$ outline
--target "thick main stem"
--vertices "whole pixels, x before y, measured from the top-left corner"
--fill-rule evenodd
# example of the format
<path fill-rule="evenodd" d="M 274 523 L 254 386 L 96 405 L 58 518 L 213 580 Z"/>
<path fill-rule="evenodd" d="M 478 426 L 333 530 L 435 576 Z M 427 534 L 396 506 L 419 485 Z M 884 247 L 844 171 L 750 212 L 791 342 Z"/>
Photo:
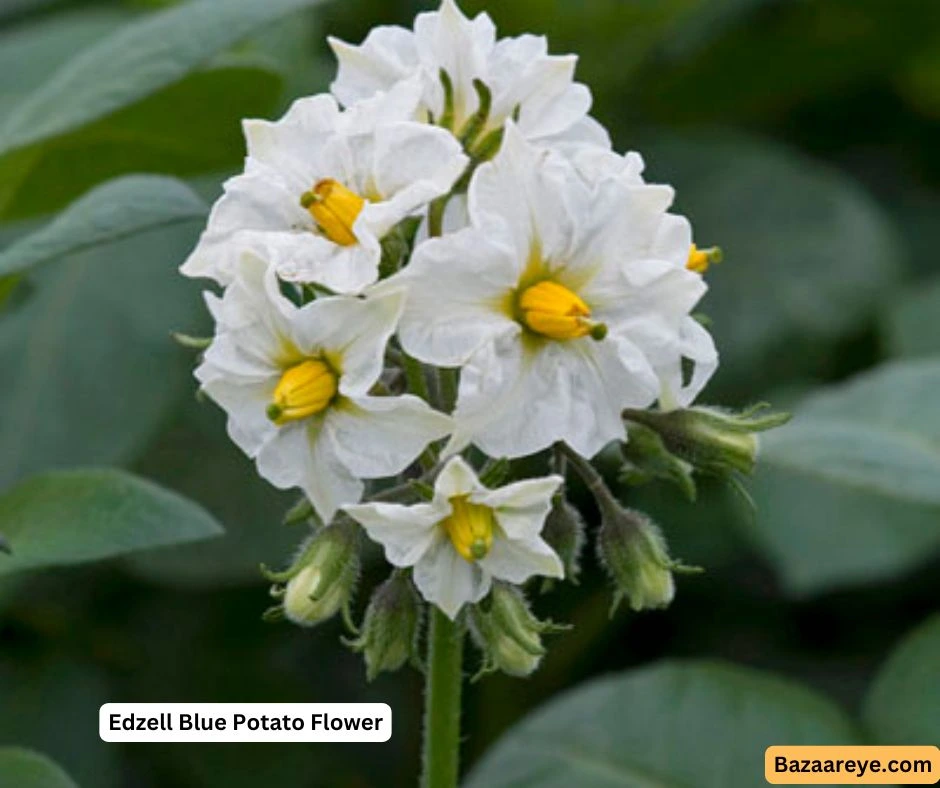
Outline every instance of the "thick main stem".
<path fill-rule="evenodd" d="M 431 611 L 426 678 L 422 788 L 456 788 L 458 783 L 463 641 L 462 629 L 433 605 Z"/>

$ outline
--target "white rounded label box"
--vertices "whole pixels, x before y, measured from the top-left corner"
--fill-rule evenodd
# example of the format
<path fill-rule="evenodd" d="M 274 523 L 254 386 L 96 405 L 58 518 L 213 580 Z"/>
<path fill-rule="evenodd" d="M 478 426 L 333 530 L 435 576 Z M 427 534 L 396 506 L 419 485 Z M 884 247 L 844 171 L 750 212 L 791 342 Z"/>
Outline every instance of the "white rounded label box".
<path fill-rule="evenodd" d="M 387 742 L 392 735 L 392 710 L 384 703 L 108 703 L 101 706 L 99 712 L 99 736 L 105 742 L 234 743 L 246 742 Z"/>

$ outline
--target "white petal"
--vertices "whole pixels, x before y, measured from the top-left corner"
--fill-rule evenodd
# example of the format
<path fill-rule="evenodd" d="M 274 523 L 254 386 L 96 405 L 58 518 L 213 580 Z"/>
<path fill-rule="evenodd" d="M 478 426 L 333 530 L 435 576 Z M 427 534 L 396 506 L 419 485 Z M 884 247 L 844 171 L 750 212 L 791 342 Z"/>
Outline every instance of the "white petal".
<path fill-rule="evenodd" d="M 396 26 L 380 26 L 372 30 L 361 46 L 350 45 L 335 38 L 327 39 L 339 62 L 337 78 L 331 85 L 332 93 L 347 107 L 372 96 L 377 92 L 387 90 L 397 81 L 405 78 L 418 67 L 418 57 L 412 32 Z"/>
<path fill-rule="evenodd" d="M 437 196 L 447 193 L 464 170 L 468 161 L 455 137 L 446 130 L 417 123 L 394 123 L 376 129 L 374 174 L 376 190 L 386 199 L 366 207 L 374 217 L 371 222 L 380 236 L 402 219 L 424 206 Z"/>
<path fill-rule="evenodd" d="M 374 384 L 382 370 L 385 348 L 402 310 L 404 294 L 399 290 L 389 289 L 381 294 L 364 299 L 341 296 L 320 298 L 299 309 L 292 325 L 292 336 L 302 352 L 312 355 L 325 351 L 333 363 L 338 363 L 340 370 L 339 391 L 345 395 L 365 394 Z"/>
<path fill-rule="evenodd" d="M 480 231 L 469 228 L 452 235 L 427 241 L 417 248 L 410 264 L 403 275 L 394 278 L 408 288 L 407 302 L 399 329 L 399 336 L 406 351 L 422 361 L 440 366 L 455 366 L 464 362 L 478 347 L 505 333 L 518 333 L 519 325 L 502 311 L 503 303 L 516 284 L 515 264 L 512 251 Z"/>
<path fill-rule="evenodd" d="M 273 436 L 277 428 L 265 414 L 277 381 L 276 377 L 262 383 L 248 384 L 234 382 L 229 378 L 221 376 L 206 380 L 208 364 L 203 364 L 197 371 L 197 376 L 202 382 L 202 388 L 210 398 L 228 413 L 227 432 L 235 444 L 249 457 L 255 457 L 261 449 Z"/>
<path fill-rule="evenodd" d="M 431 409 L 424 401 L 409 395 L 398 397 L 380 397 L 358 396 L 345 399 L 329 410 L 325 420 L 325 430 L 328 434 L 335 453 L 342 463 L 358 476 L 365 478 L 376 478 L 390 476 L 400 472 L 414 461 L 428 444 L 447 435 L 452 427 L 450 418 Z"/>
<path fill-rule="evenodd" d="M 449 500 L 454 497 L 464 496 L 476 492 L 482 492 L 484 489 L 471 466 L 462 457 L 452 457 L 437 476 L 434 487 L 434 499 L 440 508 L 448 507 L 446 512 L 450 513 L 450 507 Z"/>
<path fill-rule="evenodd" d="M 519 540 L 504 538 L 494 540 L 488 554 L 479 562 L 484 571 L 496 578 L 513 583 L 522 583 L 532 576 L 537 575 L 558 578 L 564 577 L 563 565 L 557 554 L 539 536 L 531 539 Z"/>
<path fill-rule="evenodd" d="M 456 551 L 442 529 L 438 529 L 434 540 L 428 550 L 415 566 L 413 572 L 413 579 L 416 586 L 426 600 L 438 606 L 449 618 L 454 619 L 464 605 L 477 602 L 489 592 L 491 584 L 491 577 L 482 570 L 479 564 L 466 561 Z"/>
<path fill-rule="evenodd" d="M 249 157 L 284 173 L 291 173 L 299 164 L 302 168 L 311 161 L 311 152 L 329 135 L 335 131 L 340 119 L 339 109 L 334 98 L 326 94 L 301 98 L 294 102 L 283 118 L 275 122 L 260 120 L 247 120 L 243 122 Z M 306 184 L 306 189 L 314 185 L 311 181 Z"/>
<path fill-rule="evenodd" d="M 370 538 L 383 545 L 386 558 L 392 565 L 399 567 L 412 567 L 427 551 L 436 535 L 437 525 L 444 516 L 427 503 L 410 506 L 385 503 L 370 503 L 345 507 L 345 511 L 363 526 Z"/>
<path fill-rule="evenodd" d="M 711 336 L 694 318 L 688 317 L 683 320 L 680 330 L 679 341 L 675 356 L 657 369 L 663 381 L 659 404 L 665 409 L 690 406 L 718 367 L 718 354 Z M 693 364 L 692 374 L 688 382 L 684 382 L 682 358 L 690 360 Z"/>
<path fill-rule="evenodd" d="M 308 419 L 281 426 L 272 439 L 264 445 L 257 457 L 258 472 L 278 488 L 285 489 L 300 487 L 307 495 L 317 513 L 324 522 L 329 523 L 337 510 L 344 506 L 358 502 L 362 496 L 364 485 L 338 459 L 332 449 L 330 442 L 323 433 L 322 420 Z"/>
<path fill-rule="evenodd" d="M 620 413 L 624 407 L 646 407 L 654 401 L 660 385 L 653 369 L 643 356 L 622 337 L 610 335 L 599 343 L 587 338 L 565 342 L 544 341 L 536 350 L 525 350 L 520 343 L 499 343 L 478 353 L 463 370 L 455 419 L 456 427 L 449 451 L 470 440 L 491 456 L 516 457 L 534 453 L 562 439 L 585 456 L 594 456 L 606 443 L 624 437 Z"/>
<path fill-rule="evenodd" d="M 541 531 L 552 504 L 552 498 L 563 482 L 563 478 L 559 476 L 550 476 L 544 478 L 524 480 L 493 490 L 473 495 L 471 500 L 492 508 L 501 527 L 510 539 L 527 539 L 536 537 Z"/>
<path fill-rule="evenodd" d="M 283 233 L 274 238 L 266 238 L 272 262 L 281 278 L 288 282 L 318 283 L 338 293 L 354 294 L 359 292 L 378 279 L 378 268 L 381 255 L 381 247 L 374 235 L 357 232 L 359 243 L 349 246 L 337 245 L 325 237 L 310 231 Z"/>

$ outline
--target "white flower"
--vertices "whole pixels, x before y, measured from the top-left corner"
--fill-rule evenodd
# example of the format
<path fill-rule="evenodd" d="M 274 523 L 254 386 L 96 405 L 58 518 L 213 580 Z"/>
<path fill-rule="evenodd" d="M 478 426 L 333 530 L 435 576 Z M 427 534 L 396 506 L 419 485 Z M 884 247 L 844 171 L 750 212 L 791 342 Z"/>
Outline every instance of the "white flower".
<path fill-rule="evenodd" d="M 481 80 L 493 94 L 488 124 L 479 137 L 484 139 L 487 131 L 502 128 L 505 120 L 517 114 L 520 131 L 531 140 L 576 139 L 609 146 L 609 137 L 601 125 L 587 116 L 592 100 L 587 86 L 572 82 L 577 56 L 549 56 L 545 37 L 529 35 L 497 40 L 494 24 L 486 12 L 467 20 L 453 0 L 443 0 L 439 11 L 417 15 L 413 32 L 397 26 L 375 27 L 359 47 L 331 38 L 330 43 L 339 61 L 338 74 L 330 89 L 348 107 L 389 88 L 397 82 L 418 75 L 424 86 L 423 107 L 433 120 L 440 123 L 445 110 L 445 94 L 440 74 L 444 70 L 453 85 L 454 117 L 450 127 L 458 134 L 478 107 L 478 96 L 473 80 Z"/>
<path fill-rule="evenodd" d="M 451 419 L 430 409 L 422 400 L 412 396 L 386 397 L 367 394 L 381 373 L 385 347 L 402 309 L 402 293 L 393 291 L 368 299 L 339 296 L 318 299 L 300 308 L 281 295 L 273 269 L 253 253 L 244 254 L 234 278 L 221 299 L 207 293 L 207 303 L 217 323 L 216 335 L 195 375 L 206 393 L 227 411 L 229 436 L 246 454 L 255 459 L 261 475 L 280 488 L 301 487 L 324 522 L 328 522 L 340 506 L 360 500 L 363 489 L 362 479 L 396 475 L 414 460 L 428 443 L 448 434 Z"/>
<path fill-rule="evenodd" d="M 660 408 L 673 409 L 690 405 L 718 367 L 718 354 L 711 335 L 691 316 L 685 316 L 680 324 L 678 354 L 669 354 L 656 366 L 662 385 L 659 400 Z M 628 191 L 635 193 L 648 189 L 662 188 L 646 183 L 643 177 L 645 163 L 639 153 L 631 152 L 621 156 L 609 150 L 594 146 L 572 144 L 559 147 L 592 189 L 607 178 L 617 178 Z M 664 212 L 649 247 L 649 255 L 701 274 L 706 271 L 714 254 L 713 250 L 699 250 L 692 241 L 692 228 L 686 217 Z M 682 358 L 691 363 L 691 374 L 684 380 Z"/>
<path fill-rule="evenodd" d="M 243 249 L 265 250 L 282 280 L 314 282 L 341 293 L 357 292 L 377 279 L 381 238 L 401 220 L 421 210 L 434 198 L 449 191 L 468 163 L 457 142 L 447 131 L 414 121 L 420 99 L 420 85 L 414 80 L 402 83 L 351 110 L 342 113 L 331 95 L 298 99 L 280 122 L 244 121 L 248 150 L 245 172 L 225 182 L 225 195 L 215 204 L 200 242 L 181 269 L 185 275 L 211 277 L 226 286 Z"/>
<path fill-rule="evenodd" d="M 413 579 L 421 594 L 453 620 L 464 604 L 477 602 L 488 594 L 494 578 L 520 584 L 534 575 L 562 578 L 564 573 L 561 561 L 540 535 L 546 517 L 550 510 L 552 497 L 562 482 L 562 477 L 554 476 L 517 482 L 495 490 L 484 487 L 468 464 L 458 456 L 448 462 L 437 477 L 432 502 L 410 506 L 382 503 L 345 506 L 345 511 L 362 524 L 369 536 L 383 545 L 387 560 L 397 567 L 413 567 Z"/>
<path fill-rule="evenodd" d="M 659 236 L 673 190 L 659 185 L 630 190 L 619 178 L 604 179 L 591 188 L 563 156 L 528 145 L 510 122 L 498 157 L 478 169 L 469 192 L 470 228 L 419 245 L 409 267 L 388 282 L 408 286 L 410 293 L 398 333 L 405 349 L 420 360 L 440 366 L 462 366 L 453 451 L 472 441 L 491 456 L 522 456 L 563 440 L 584 456 L 592 456 L 610 441 L 626 437 L 620 414 L 625 407 L 645 408 L 655 401 L 665 386 L 676 387 L 682 357 L 689 347 L 688 314 L 707 289 L 701 277 L 668 258 L 669 244 Z"/>

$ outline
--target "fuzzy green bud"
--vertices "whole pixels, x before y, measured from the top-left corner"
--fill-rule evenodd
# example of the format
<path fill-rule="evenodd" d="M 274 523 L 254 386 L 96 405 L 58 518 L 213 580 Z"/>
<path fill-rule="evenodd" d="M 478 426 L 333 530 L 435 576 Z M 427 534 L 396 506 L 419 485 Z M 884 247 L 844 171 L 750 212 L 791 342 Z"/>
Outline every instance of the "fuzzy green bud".
<path fill-rule="evenodd" d="M 752 474 L 758 454 L 758 442 L 757 433 L 777 427 L 789 421 L 789 414 L 783 413 L 758 414 L 767 406 L 759 405 L 739 413 L 708 407 L 696 407 L 684 410 L 662 411 L 646 411 L 626 410 L 623 417 L 631 422 L 638 423 L 658 433 L 666 450 L 676 457 L 688 463 L 700 472 L 723 477 L 736 472 Z"/>
<path fill-rule="evenodd" d="M 566 629 L 547 622 L 542 622 L 532 614 L 524 597 L 518 588 L 502 582 L 495 582 L 488 598 L 472 608 L 470 623 L 474 640 L 484 653 L 484 661 L 479 675 L 498 670 L 513 676 L 523 677 L 531 674 L 538 666 L 545 651 L 541 637 L 544 633 Z"/>
<path fill-rule="evenodd" d="M 340 518 L 333 524 L 318 531 L 302 549 L 293 566 L 283 574 L 268 576 L 273 579 L 286 581 L 286 585 L 275 593 L 283 598 L 281 606 L 284 616 L 300 626 L 312 626 L 331 618 L 340 611 L 347 612 L 354 591 L 359 572 L 358 533 L 356 525 L 346 518 Z"/>
<path fill-rule="evenodd" d="M 363 654 L 366 664 L 368 681 L 373 680 L 381 671 L 395 672 L 409 660 L 417 664 L 417 648 L 423 614 L 423 604 L 409 577 L 403 571 L 395 571 L 373 594 L 365 614 L 359 637 L 346 643 L 350 648 Z"/>
<path fill-rule="evenodd" d="M 598 538 L 598 554 L 600 560 L 606 568 L 615 586 L 615 594 L 612 613 L 625 597 L 634 611 L 667 607 L 671 602 L 675 593 L 673 574 L 676 564 L 670 559 L 665 541 L 659 528 L 644 514 L 618 506 L 602 508 L 602 524 Z"/>
<path fill-rule="evenodd" d="M 566 579 L 576 584 L 580 570 L 580 558 L 585 539 L 585 526 L 584 521 L 578 509 L 566 501 L 563 496 L 557 495 L 554 500 L 542 531 L 542 537 L 558 555 L 563 563 Z"/>

